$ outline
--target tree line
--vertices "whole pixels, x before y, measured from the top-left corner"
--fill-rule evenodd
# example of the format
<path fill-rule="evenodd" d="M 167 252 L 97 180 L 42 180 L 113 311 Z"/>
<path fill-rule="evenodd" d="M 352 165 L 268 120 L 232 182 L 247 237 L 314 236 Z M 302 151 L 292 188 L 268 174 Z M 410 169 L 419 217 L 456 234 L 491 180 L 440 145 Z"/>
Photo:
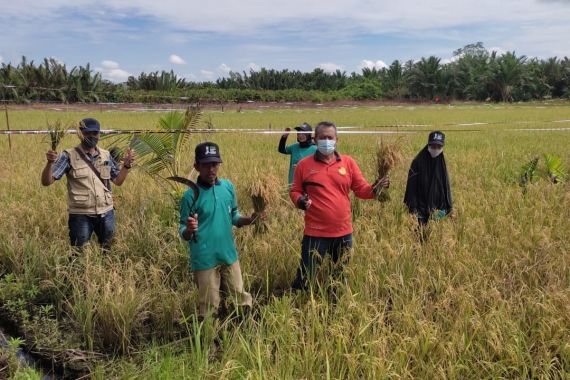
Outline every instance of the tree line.
<path fill-rule="evenodd" d="M 309 73 L 296 70 L 279 70 L 263 68 L 246 72 L 230 72 L 227 77 L 207 82 L 193 82 L 179 76 L 172 71 L 159 71 L 130 76 L 126 82 L 117 84 L 104 79 L 88 65 L 68 69 L 66 65 L 50 58 L 45 59 L 37 65 L 23 57 L 18 65 L 2 64 L 0 68 L 0 100 L 19 102 L 54 101 L 67 103 L 80 102 L 216 102 L 273 101 L 311 101 L 318 102 L 344 99 L 361 100 L 385 99 L 431 101 L 437 100 L 498 101 L 508 102 L 550 98 L 570 98 L 570 59 L 553 57 L 546 59 L 531 58 L 511 52 L 500 54 L 486 50 L 482 43 L 478 42 L 456 50 L 451 61 L 445 62 L 434 56 L 403 62 L 396 60 L 385 68 L 364 68 L 360 73 L 337 70 L 331 73 L 317 67 Z"/>

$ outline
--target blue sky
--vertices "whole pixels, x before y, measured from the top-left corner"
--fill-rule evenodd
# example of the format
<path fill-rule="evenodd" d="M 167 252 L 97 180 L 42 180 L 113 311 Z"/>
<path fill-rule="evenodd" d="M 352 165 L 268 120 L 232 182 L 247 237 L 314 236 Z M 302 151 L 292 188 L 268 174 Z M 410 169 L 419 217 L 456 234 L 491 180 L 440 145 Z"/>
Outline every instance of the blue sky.
<path fill-rule="evenodd" d="M 429 2 L 353 0 L 290 0 L 286 1 L 260 0 L 181 1 L 177 0 L 60 0 L 42 1 L 24 0 L 12 1 L 2 0 L 0 18 L 0 63 L 18 63 L 22 55 L 36 61 L 52 56 L 70 67 L 89 63 L 107 79 L 119 82 L 142 71 L 173 70 L 179 75 L 192 80 L 212 80 L 228 74 L 229 70 L 240 71 L 262 67 L 308 71 L 320 66 L 326 70 L 360 71 L 362 67 L 381 67 L 396 59 L 407 60 L 436 55 L 445 62 L 451 58 L 454 50 L 470 43 L 482 41 L 487 48 L 501 52 L 514 50 L 517 54 L 540 58 L 570 56 L 570 0 L 492 0 L 468 1 L 434 0 Z"/>

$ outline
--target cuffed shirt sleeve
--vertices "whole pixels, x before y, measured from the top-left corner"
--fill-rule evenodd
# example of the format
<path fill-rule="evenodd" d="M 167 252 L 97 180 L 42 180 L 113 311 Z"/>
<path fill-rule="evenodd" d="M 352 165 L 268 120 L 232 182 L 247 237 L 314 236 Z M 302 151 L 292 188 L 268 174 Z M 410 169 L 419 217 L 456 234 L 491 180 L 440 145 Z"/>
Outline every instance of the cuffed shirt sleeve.
<path fill-rule="evenodd" d="M 236 226 L 237 227 L 238 226 L 238 222 L 241 217 L 241 215 L 239 211 L 237 203 L 237 199 L 234 186 L 230 182 L 230 191 L 232 195 L 231 210 L 230 209 L 232 225 Z"/>
<path fill-rule="evenodd" d="M 62 178 L 64 174 L 65 174 L 69 171 L 71 167 L 70 162 L 70 158 L 69 154 L 65 151 L 63 151 L 56 160 L 52 169 L 52 175 L 55 180 L 58 180 Z"/>

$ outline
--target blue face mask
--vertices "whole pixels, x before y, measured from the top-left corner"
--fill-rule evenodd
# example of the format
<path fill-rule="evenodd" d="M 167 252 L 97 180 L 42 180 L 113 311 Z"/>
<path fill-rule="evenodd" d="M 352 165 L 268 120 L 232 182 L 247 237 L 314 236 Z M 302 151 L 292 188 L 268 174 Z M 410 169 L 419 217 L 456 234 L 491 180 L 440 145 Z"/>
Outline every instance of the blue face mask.
<path fill-rule="evenodd" d="M 336 142 L 335 140 L 331 140 L 325 139 L 323 140 L 317 140 L 317 148 L 320 153 L 324 155 L 329 155 L 333 154 L 335 150 Z"/>

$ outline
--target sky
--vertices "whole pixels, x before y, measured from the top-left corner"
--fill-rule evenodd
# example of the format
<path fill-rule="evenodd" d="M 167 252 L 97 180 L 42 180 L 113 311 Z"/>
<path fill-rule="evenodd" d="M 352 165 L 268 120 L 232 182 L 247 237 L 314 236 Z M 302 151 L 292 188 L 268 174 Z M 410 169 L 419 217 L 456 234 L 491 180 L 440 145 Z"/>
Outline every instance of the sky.
<path fill-rule="evenodd" d="M 239 72 L 267 68 L 310 71 L 318 67 L 328 71 L 360 72 L 363 67 L 384 67 L 397 59 L 403 61 L 436 55 L 445 63 L 452 59 L 454 50 L 471 43 L 482 42 L 487 49 L 500 52 L 513 51 L 518 55 L 541 58 L 570 56 L 570 0 L 434 0 L 430 1 L 316 0 L 213 0 L 205 1 L 185 0 L 0 0 L 0 63 L 19 63 L 23 55 L 37 63 L 47 56 L 62 62 L 69 68 L 89 63 L 92 69 L 102 73 L 103 78 L 116 82 L 126 81 L 129 75 L 138 76 L 140 72 L 172 70 L 178 75 L 193 81 L 214 80 L 235 71 Z"/>

